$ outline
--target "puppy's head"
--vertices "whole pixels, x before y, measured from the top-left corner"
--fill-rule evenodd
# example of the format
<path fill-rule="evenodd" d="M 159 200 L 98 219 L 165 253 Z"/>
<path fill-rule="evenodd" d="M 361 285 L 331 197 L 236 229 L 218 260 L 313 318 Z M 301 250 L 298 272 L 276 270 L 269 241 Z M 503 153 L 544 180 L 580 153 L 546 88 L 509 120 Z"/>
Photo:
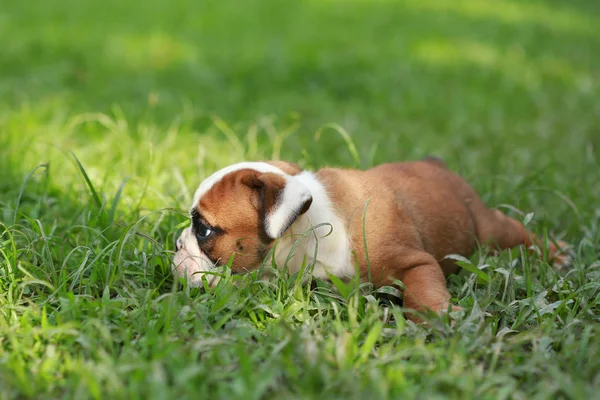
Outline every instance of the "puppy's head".
<path fill-rule="evenodd" d="M 191 226 L 183 231 L 177 242 L 177 251 L 173 261 L 175 277 L 188 277 L 188 282 L 194 286 L 200 285 L 203 274 L 210 285 L 214 285 L 219 281 L 218 275 L 205 274 L 226 263 L 234 256 L 231 268 L 233 273 L 241 273 L 251 271 L 258 268 L 276 239 L 282 236 L 298 217 L 307 211 L 313 201 L 310 191 L 297 177 L 302 171 L 295 164 L 280 162 L 247 162 L 233 165 L 216 172 L 201 183 L 195 194 L 191 210 Z"/>

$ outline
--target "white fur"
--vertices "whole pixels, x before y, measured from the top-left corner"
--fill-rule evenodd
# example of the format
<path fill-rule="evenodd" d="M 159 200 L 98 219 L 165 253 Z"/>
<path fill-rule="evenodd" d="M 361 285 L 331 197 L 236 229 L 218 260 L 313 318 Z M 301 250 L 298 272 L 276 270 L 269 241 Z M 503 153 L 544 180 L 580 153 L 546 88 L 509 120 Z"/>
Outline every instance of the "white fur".
<path fill-rule="evenodd" d="M 282 170 L 270 164 L 263 162 L 241 162 L 229 166 L 217 171 L 204 180 L 197 189 L 193 198 L 192 208 L 196 207 L 201 197 L 205 194 L 218 182 L 230 173 L 245 169 L 250 169 L 264 173 L 269 172 L 281 175 L 286 175 Z"/>
<path fill-rule="evenodd" d="M 268 236 L 274 239 L 281 236 L 289 225 L 291 220 L 301 209 L 306 201 L 310 199 L 311 193 L 302 181 L 295 176 L 286 176 L 286 185 L 280 198 L 274 209 L 265 216 L 265 230 Z"/>
<path fill-rule="evenodd" d="M 305 256 L 307 265 L 314 265 L 313 276 L 326 280 L 327 272 L 343 280 L 349 280 L 356 273 L 352 262 L 350 242 L 344 221 L 336 213 L 325 188 L 313 173 L 306 171 L 294 176 L 286 174 L 278 168 L 264 162 L 244 162 L 229 166 L 214 173 L 201 183 L 195 194 L 192 207 L 196 207 L 201 197 L 226 175 L 232 172 L 244 169 L 252 169 L 262 173 L 269 172 L 284 176 L 287 183 L 280 200 L 273 211 L 266 216 L 266 233 L 273 238 L 281 237 L 276 246 L 275 258 L 278 268 L 287 267 L 292 274 L 301 270 Z M 186 228 L 180 238 L 181 248 L 178 249 L 174 259 L 174 273 L 178 276 L 187 276 L 191 286 L 200 286 L 203 272 L 210 271 L 216 267 L 199 248 L 190 228 Z M 307 212 L 300 216 L 296 220 L 286 231 L 282 233 L 292 214 L 297 213 L 309 196 L 312 196 L 312 203 Z M 207 276 L 209 284 L 216 285 L 220 277 L 212 275 Z M 292 249 L 300 237 L 304 236 L 292 253 Z M 328 224 L 317 228 L 313 228 L 321 224 Z M 318 247 L 318 251 L 315 258 L 315 251 Z"/>
<path fill-rule="evenodd" d="M 187 276 L 189 286 L 193 287 L 201 285 L 203 275 L 205 275 L 209 285 L 213 286 L 217 284 L 221 277 L 214 275 L 207 275 L 203 273 L 212 270 L 216 267 L 200 249 L 196 240 L 190 228 L 186 228 L 182 233 L 178 241 L 178 249 L 173 260 L 174 274 L 178 277 L 183 277 Z"/>
<path fill-rule="evenodd" d="M 307 264 L 310 265 L 314 262 L 313 276 L 323 279 L 327 279 L 327 272 L 343 280 L 349 279 L 356 273 L 352 262 L 350 242 L 344 221 L 338 216 L 324 187 L 312 172 L 304 171 L 293 179 L 291 184 L 303 184 L 310 192 L 313 198 L 311 206 L 306 213 L 298 217 L 277 244 L 275 258 L 279 268 L 283 268 L 286 261 L 289 257 L 287 267 L 291 274 L 300 271 L 305 255 Z M 290 253 L 299 236 L 308 232 L 294 251 L 294 255 Z M 313 233 L 308 231 L 320 224 L 329 224 L 316 228 Z M 318 244 L 318 252 L 315 259 L 315 249 Z"/>

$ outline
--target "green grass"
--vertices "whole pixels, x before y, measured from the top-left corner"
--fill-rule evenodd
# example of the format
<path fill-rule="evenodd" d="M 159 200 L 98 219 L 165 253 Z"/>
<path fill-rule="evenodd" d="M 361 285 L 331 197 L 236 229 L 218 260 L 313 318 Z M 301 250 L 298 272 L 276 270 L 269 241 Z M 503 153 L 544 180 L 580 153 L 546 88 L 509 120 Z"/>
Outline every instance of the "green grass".
<path fill-rule="evenodd" d="M 490 398 L 594 398 L 600 387 L 600 169 L 598 162 L 600 97 L 600 7 L 597 1 L 438 0 L 368 1 L 120 1 L 3 1 L 0 11 L 0 398 L 241 398 Z M 540 258 L 515 250 L 493 258 L 474 255 L 466 269 L 480 268 L 478 276 L 464 271 L 448 280 L 455 302 L 467 309 L 452 327 L 447 319 L 429 316 L 429 328 L 405 321 L 399 307 L 389 306 L 368 285 L 343 287 L 321 282 L 316 287 L 302 286 L 286 275 L 269 284 L 251 276 L 226 278 L 213 290 L 186 289 L 172 279 L 169 262 L 175 237 L 187 221 L 185 213 L 197 184 L 212 171 L 235 161 L 280 157 L 313 169 L 328 165 L 366 167 L 383 162 L 417 158 L 436 153 L 470 181 L 490 206 L 512 205 L 508 212 L 519 218 L 534 212 L 530 227 L 541 235 L 550 232 L 572 243 L 576 256 L 572 269 L 557 273 Z M 351 135 L 357 154 L 330 124 L 336 124 Z"/>

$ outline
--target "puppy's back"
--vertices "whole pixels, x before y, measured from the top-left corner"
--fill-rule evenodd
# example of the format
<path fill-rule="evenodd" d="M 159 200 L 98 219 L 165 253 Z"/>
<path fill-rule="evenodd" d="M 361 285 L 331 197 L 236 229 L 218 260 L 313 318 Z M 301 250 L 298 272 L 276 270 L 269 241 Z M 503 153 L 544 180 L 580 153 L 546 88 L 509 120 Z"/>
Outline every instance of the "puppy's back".
<path fill-rule="evenodd" d="M 440 261 L 448 254 L 471 254 L 476 248 L 476 229 L 472 208 L 480 209 L 485 207 L 475 192 L 464 179 L 446 168 L 445 163 L 437 159 L 428 159 L 420 161 L 383 164 L 365 171 L 352 170 L 326 169 L 319 171 L 317 175 L 326 188 L 339 212 L 347 221 L 348 229 L 353 235 L 352 241 L 360 251 L 363 238 L 363 222 L 366 222 L 368 239 L 372 242 L 385 240 L 392 246 L 404 246 L 417 249 L 422 248 Z M 369 201 L 366 212 L 364 206 Z"/>

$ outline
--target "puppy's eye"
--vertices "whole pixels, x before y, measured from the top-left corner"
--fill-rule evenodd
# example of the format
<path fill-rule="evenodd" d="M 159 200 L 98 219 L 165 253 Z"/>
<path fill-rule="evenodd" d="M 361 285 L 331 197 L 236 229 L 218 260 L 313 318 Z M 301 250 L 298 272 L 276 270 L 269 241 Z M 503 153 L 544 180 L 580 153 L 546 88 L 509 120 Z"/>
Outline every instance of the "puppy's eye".
<path fill-rule="evenodd" d="M 200 223 L 196 230 L 196 234 L 197 238 L 202 240 L 207 238 L 212 234 L 212 230 L 208 227 Z"/>

